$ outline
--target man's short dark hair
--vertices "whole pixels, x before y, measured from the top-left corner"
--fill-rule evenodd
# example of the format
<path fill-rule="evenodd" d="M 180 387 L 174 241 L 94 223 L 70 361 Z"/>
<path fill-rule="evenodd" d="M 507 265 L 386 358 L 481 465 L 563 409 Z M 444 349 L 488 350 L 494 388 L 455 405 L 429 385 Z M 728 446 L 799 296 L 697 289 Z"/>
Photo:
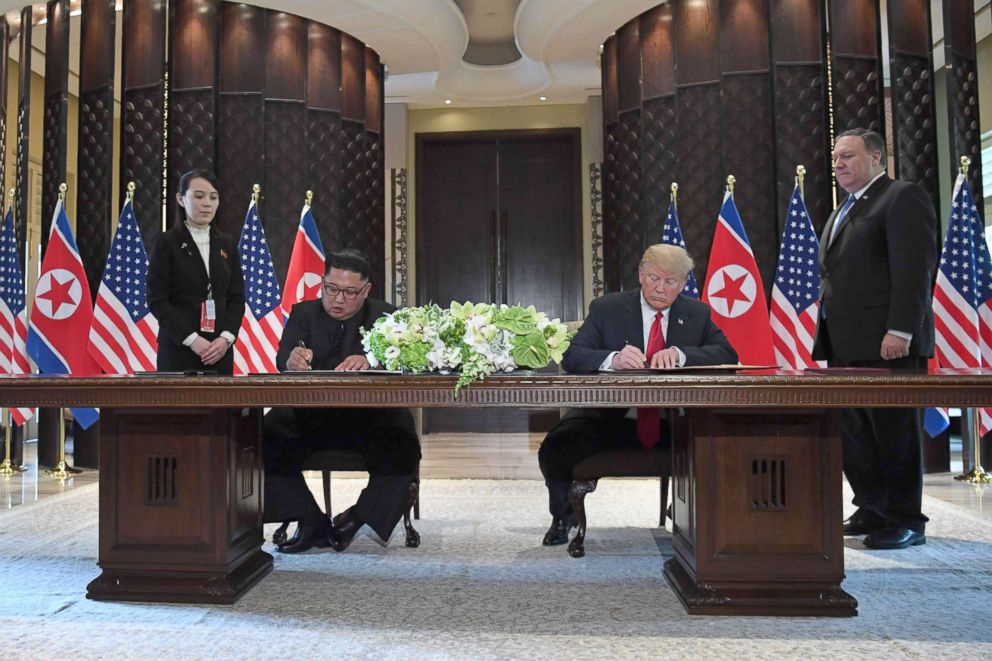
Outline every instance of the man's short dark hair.
<path fill-rule="evenodd" d="M 325 263 L 325 276 L 334 268 L 359 274 L 364 281 L 369 281 L 371 274 L 371 267 L 370 263 L 363 254 L 356 250 L 352 249 L 343 249 L 328 254 Z"/>
<path fill-rule="evenodd" d="M 878 133 L 871 130 L 860 128 L 855 128 L 844 131 L 836 137 L 838 140 L 843 137 L 858 137 L 862 139 L 868 152 L 880 151 L 881 156 L 880 162 L 882 166 L 887 166 L 887 153 L 885 139 Z"/>

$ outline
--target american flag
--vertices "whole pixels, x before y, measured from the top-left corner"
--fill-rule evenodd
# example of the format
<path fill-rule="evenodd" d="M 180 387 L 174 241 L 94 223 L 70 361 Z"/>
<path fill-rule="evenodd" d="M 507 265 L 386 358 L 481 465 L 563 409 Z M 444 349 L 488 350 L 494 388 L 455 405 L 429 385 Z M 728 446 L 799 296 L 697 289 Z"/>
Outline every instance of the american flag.
<path fill-rule="evenodd" d="M 955 187 L 950 218 L 939 267 L 933 301 L 936 337 L 936 354 L 941 367 L 962 368 L 992 366 L 992 261 L 984 236 L 984 225 L 979 216 L 974 197 L 965 177 L 959 174 Z M 981 435 L 987 434 L 992 428 L 992 410 L 982 408 L 980 418 Z"/>
<path fill-rule="evenodd" d="M 147 256 L 134 214 L 132 200 L 127 200 L 122 209 L 95 303 L 93 320 L 89 333 L 89 352 L 105 372 L 111 374 L 132 374 L 137 371 L 155 371 L 156 365 L 158 321 L 150 312 L 146 299 L 146 287 L 148 263 Z"/>
<path fill-rule="evenodd" d="M 797 183 L 792 195 L 786 216 L 787 220 L 779 253 L 770 309 L 770 320 L 776 364 L 783 368 L 802 369 L 826 366 L 823 362 L 814 361 L 811 356 L 815 334 L 819 305 L 818 301 L 820 284 L 818 265 L 819 242 Z"/>
<path fill-rule="evenodd" d="M 244 270 L 245 312 L 238 337 L 234 347 L 234 373 L 240 375 L 254 373 L 278 373 L 275 361 L 279 343 L 283 329 L 283 320 L 280 302 L 280 290 L 262 225 L 255 201 L 251 200 L 238 246 L 239 253 Z"/>
<path fill-rule="evenodd" d="M 0 235 L 0 371 L 4 374 L 27 374 L 31 372 L 26 349 L 27 324 L 24 291 L 13 219 L 13 211 L 8 209 Z M 28 421 L 34 413 L 33 408 L 17 408 L 10 411 L 14 424 L 21 425 Z"/>
<path fill-rule="evenodd" d="M 674 199 L 670 204 L 663 230 L 662 243 L 678 246 L 684 248 L 686 247 L 681 230 L 675 206 Z M 694 299 L 699 299 L 699 292 L 694 273 L 690 270 L 686 284 L 681 294 Z"/>

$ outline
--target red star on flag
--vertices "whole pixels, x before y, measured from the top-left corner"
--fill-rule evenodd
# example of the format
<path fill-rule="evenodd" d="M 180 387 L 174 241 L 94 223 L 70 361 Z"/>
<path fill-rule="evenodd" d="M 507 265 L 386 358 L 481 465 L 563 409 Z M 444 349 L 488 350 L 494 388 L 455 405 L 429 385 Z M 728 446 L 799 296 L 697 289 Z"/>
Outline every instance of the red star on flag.
<path fill-rule="evenodd" d="M 752 300 L 742 290 L 744 284 L 747 279 L 749 274 L 745 273 L 736 278 L 731 277 L 728 273 L 723 273 L 723 288 L 711 294 L 709 298 L 724 298 L 727 302 L 728 316 L 733 316 L 735 302 L 741 301 L 746 304 L 750 304 Z"/>
<path fill-rule="evenodd" d="M 54 318 L 58 318 L 60 309 L 62 305 L 66 305 L 75 306 L 78 301 L 71 296 L 70 290 L 75 281 L 71 276 L 65 283 L 59 283 L 53 275 L 49 280 L 50 284 L 50 289 L 37 297 L 47 299 L 51 304 L 51 311 L 50 316 Z"/>

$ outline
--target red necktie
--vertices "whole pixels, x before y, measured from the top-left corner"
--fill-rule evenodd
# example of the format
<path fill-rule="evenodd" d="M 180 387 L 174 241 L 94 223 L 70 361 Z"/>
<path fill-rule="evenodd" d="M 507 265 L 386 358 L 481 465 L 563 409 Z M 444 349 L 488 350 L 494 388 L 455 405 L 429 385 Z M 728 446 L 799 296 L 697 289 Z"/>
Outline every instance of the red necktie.
<path fill-rule="evenodd" d="M 647 451 L 655 446 L 660 440 L 660 411 L 656 408 L 638 408 L 637 413 L 637 438 Z M 658 311 L 649 332 L 646 356 L 649 364 L 654 354 L 664 349 L 666 345 L 661 326 L 662 313 Z"/>

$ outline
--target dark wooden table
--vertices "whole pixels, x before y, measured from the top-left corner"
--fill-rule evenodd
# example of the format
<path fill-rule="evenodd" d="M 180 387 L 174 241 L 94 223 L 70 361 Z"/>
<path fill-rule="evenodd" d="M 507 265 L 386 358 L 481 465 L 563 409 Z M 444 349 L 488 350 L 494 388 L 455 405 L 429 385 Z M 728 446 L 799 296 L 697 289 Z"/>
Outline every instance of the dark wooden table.
<path fill-rule="evenodd" d="M 841 463 L 837 408 L 848 407 L 992 406 L 992 370 L 941 370 L 930 375 L 846 370 L 805 373 L 771 370 L 742 373 L 715 373 L 564 375 L 499 375 L 454 394 L 454 376 L 336 375 L 329 374 L 234 377 L 0 377 L 0 406 L 101 406 L 99 576 L 87 588 L 92 599 L 212 603 L 232 603 L 272 569 L 272 557 L 262 551 L 261 407 L 614 407 L 651 406 L 684 408 L 673 449 L 674 556 L 665 563 L 664 574 L 689 613 L 853 616 L 858 602 L 843 590 Z"/>

